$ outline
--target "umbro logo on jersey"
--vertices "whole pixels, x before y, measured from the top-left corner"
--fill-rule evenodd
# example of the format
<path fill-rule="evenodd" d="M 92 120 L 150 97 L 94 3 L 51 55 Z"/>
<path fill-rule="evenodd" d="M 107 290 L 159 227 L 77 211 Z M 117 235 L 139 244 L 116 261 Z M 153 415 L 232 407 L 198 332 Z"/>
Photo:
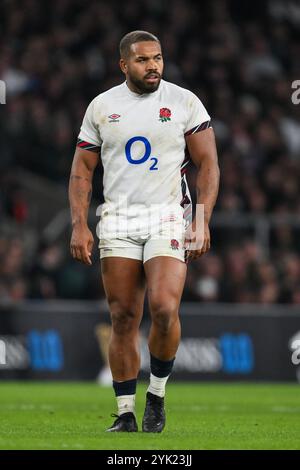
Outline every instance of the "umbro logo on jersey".
<path fill-rule="evenodd" d="M 119 119 L 118 118 L 122 117 L 118 114 L 112 113 L 114 114 L 112 114 L 107 117 L 110 119 L 109 122 L 119 122 Z"/>

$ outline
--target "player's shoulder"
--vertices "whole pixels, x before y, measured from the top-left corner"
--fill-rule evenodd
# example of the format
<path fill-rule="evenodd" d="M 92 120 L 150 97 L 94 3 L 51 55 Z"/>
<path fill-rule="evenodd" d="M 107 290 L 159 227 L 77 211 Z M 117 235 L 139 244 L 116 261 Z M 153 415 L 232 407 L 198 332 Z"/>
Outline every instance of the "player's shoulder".
<path fill-rule="evenodd" d="M 173 96 L 176 97 L 177 100 L 181 98 L 183 102 L 187 102 L 194 99 L 199 99 L 195 93 L 188 89 L 178 85 L 172 82 L 169 82 L 163 79 L 163 83 L 164 87 L 166 93 L 168 93 Z"/>
<path fill-rule="evenodd" d="M 115 99 L 122 95 L 124 86 L 124 84 L 122 83 L 100 93 L 91 101 L 90 105 L 94 107 L 94 108 L 100 106 L 104 103 L 110 101 L 112 98 Z"/>

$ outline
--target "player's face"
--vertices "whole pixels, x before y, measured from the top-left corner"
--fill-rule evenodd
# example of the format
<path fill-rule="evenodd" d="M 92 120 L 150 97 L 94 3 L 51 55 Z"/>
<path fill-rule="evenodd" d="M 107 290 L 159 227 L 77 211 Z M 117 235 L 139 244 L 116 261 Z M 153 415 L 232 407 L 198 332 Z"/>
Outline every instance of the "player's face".
<path fill-rule="evenodd" d="M 120 60 L 120 65 L 122 70 L 125 74 L 128 85 L 132 90 L 138 93 L 151 93 L 157 90 L 159 86 L 163 70 L 163 59 L 160 45 L 154 41 L 145 41 L 136 43 L 131 46 L 131 52 L 128 58 Z"/>

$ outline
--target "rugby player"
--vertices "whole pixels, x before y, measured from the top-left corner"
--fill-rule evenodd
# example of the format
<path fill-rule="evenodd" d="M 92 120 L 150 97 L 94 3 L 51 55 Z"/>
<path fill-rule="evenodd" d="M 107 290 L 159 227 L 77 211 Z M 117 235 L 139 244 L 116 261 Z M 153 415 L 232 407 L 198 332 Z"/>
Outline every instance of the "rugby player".
<path fill-rule="evenodd" d="M 135 395 L 140 364 L 139 341 L 139 328 L 142 317 L 146 287 L 151 318 L 151 325 L 148 341 L 150 357 L 150 382 L 147 392 L 142 427 L 143 432 L 162 432 L 166 420 L 164 402 L 166 383 L 171 373 L 180 340 L 179 306 L 185 282 L 188 259 L 196 259 L 210 249 L 210 235 L 209 224 L 218 193 L 219 173 L 215 140 L 210 117 L 199 98 L 190 91 L 163 79 L 163 57 L 159 39 L 148 31 L 134 31 L 125 35 L 120 42 L 120 67 L 125 76 L 124 82 L 98 95 L 88 106 L 80 131 L 71 171 L 69 193 L 73 229 L 70 247 L 72 257 L 90 266 L 94 238 L 87 224 L 87 219 L 92 189 L 92 176 L 100 157 L 104 171 L 103 181 L 105 202 L 102 208 L 98 228 L 102 278 L 111 316 L 112 332 L 109 347 L 109 360 L 118 409 L 115 421 L 107 432 L 134 432 L 138 430 L 135 412 Z M 196 215 L 192 221 L 191 200 L 185 176 L 186 166 L 191 158 L 197 168 L 197 204 L 203 208 L 201 224 Z"/>

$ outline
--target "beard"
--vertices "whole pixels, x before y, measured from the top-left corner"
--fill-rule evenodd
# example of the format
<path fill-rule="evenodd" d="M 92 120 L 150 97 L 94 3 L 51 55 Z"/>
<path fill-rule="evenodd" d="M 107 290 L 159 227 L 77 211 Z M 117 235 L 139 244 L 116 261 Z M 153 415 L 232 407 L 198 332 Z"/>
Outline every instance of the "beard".
<path fill-rule="evenodd" d="M 137 89 L 140 94 L 149 93 L 151 93 L 157 90 L 159 86 L 161 79 L 161 75 L 157 72 L 151 72 L 153 73 L 149 73 L 143 78 L 145 79 L 138 79 L 135 77 L 131 75 L 129 75 L 129 77 L 131 81 Z M 155 83 L 148 83 L 144 80 L 150 75 L 154 75 L 158 77 L 158 81 Z"/>

